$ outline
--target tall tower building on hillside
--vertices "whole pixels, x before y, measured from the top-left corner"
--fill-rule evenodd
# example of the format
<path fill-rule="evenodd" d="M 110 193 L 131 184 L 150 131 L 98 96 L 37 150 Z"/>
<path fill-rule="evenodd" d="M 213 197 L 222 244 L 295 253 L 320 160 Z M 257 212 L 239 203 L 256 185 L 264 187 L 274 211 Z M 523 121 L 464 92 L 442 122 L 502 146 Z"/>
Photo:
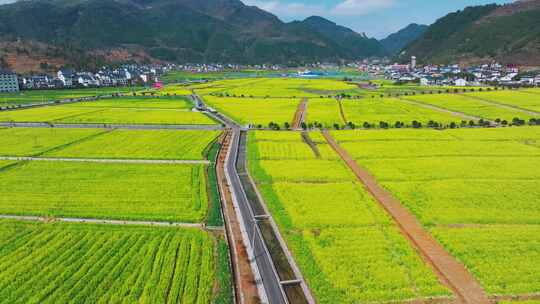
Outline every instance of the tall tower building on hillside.
<path fill-rule="evenodd" d="M 410 62 L 411 70 L 412 70 L 416 68 L 417 62 L 417 58 L 414 56 L 412 56 L 411 59 L 411 64 Z"/>

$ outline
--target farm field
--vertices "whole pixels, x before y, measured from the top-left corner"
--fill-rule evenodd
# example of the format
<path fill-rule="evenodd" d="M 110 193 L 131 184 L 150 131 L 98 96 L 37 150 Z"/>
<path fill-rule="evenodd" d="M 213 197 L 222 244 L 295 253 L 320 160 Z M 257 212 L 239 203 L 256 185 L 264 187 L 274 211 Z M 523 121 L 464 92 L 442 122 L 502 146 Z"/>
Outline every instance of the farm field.
<path fill-rule="evenodd" d="M 342 102 L 345 118 L 349 121 L 354 123 L 359 126 L 366 122 L 370 124 L 377 124 L 381 121 L 386 122 L 393 126 L 397 121 L 405 123 L 409 127 L 415 119 L 425 125 L 431 120 L 439 123 L 448 124 L 452 122 L 459 123 L 462 119 L 461 117 L 409 104 L 393 98 L 385 98 L 381 99 L 377 98 L 375 99 L 366 99 L 358 101 L 344 100 Z"/>
<path fill-rule="evenodd" d="M 0 146 L 0 156 L 36 156 L 70 158 L 145 159 L 182 160 L 201 160 L 205 158 L 203 154 L 208 146 L 218 137 L 220 131 L 168 130 L 130 130 L 74 129 L 42 128 L 7 128 L 0 130 L 0 134 L 5 144 Z"/>
<path fill-rule="evenodd" d="M 304 142 L 299 132 L 280 133 L 276 132 L 258 131 L 249 134 L 248 147 L 250 172 L 254 178 L 290 249 L 318 303 L 378 303 L 427 298 L 451 297 L 450 292 L 439 283 L 435 275 L 410 246 L 384 211 L 355 180 L 352 174 L 336 155 L 330 156 L 331 150 L 327 150 L 326 157 L 317 157 L 310 146 Z M 320 133 L 313 132 L 309 135 L 319 148 L 324 146 Z M 299 160 L 290 160 L 289 155 L 295 155 Z"/>
<path fill-rule="evenodd" d="M 540 249 L 540 242 L 536 236 L 540 220 L 540 174 L 534 169 L 540 166 L 540 149 L 536 144 L 540 139 L 540 129 L 533 127 L 481 129 L 464 129 L 440 131 L 427 130 L 359 131 L 337 131 L 331 133 L 360 165 L 368 169 L 383 186 L 395 195 L 446 248 L 468 267 L 490 295 L 513 296 L 540 292 L 539 282 L 536 262 Z M 417 132 L 417 139 L 412 138 Z"/>
<path fill-rule="evenodd" d="M 57 100 L 104 95 L 119 93 L 126 93 L 139 91 L 143 87 L 112 87 L 108 88 L 75 89 L 55 90 L 39 90 L 25 91 L 17 93 L 0 93 L 0 107 L 10 105 L 38 103 Z"/>
<path fill-rule="evenodd" d="M 207 147 L 217 138 L 220 133 L 219 131 L 155 130 L 114 130 L 68 146 L 45 153 L 43 156 L 49 157 L 72 158 L 117 159 L 147 159 L 170 160 L 202 160 L 205 158 L 203 154 Z"/>
<path fill-rule="evenodd" d="M 193 104 L 184 99 L 180 98 L 162 97 L 158 98 L 152 97 L 153 98 L 145 97 L 123 97 L 119 98 L 102 99 L 95 101 L 90 101 L 80 102 L 64 105 L 66 106 L 79 108 L 82 107 L 109 108 L 134 108 L 165 109 L 183 109 L 190 110 L 193 108 Z"/>
<path fill-rule="evenodd" d="M 489 92 L 467 93 L 466 95 L 498 103 L 520 108 L 522 109 L 539 112 L 540 117 L 540 96 L 525 92 L 517 91 L 496 91 L 494 92 Z"/>
<path fill-rule="evenodd" d="M 311 133 L 310 137 L 316 147 L 314 148 L 302 141 L 301 132 L 296 132 L 264 131 L 266 132 L 256 132 L 250 135 L 253 141 L 257 141 L 257 149 L 247 152 L 257 159 L 262 160 L 309 160 L 318 159 L 337 160 L 338 156 L 333 151 L 330 146 L 326 143 L 322 137 L 317 136 L 317 133 Z"/>
<path fill-rule="evenodd" d="M 216 276 L 213 240 L 207 233 L 200 230 L 169 228 L 115 226 L 83 224 L 51 224 L 18 222 L 1 220 L 0 225 L 0 303 L 65 303 L 69 302 L 92 303 L 130 302 L 181 303 L 195 303 L 206 304 L 211 302 L 213 295 L 212 287 Z"/>
<path fill-rule="evenodd" d="M 234 120 L 243 125 L 261 125 L 265 127 L 271 122 L 282 125 L 286 122 L 290 124 L 293 119 L 299 103 L 301 99 L 285 98 L 225 98 L 210 96 L 205 96 L 204 99 L 207 105 L 224 114 Z"/>
<path fill-rule="evenodd" d="M 339 105 L 336 99 L 330 98 L 313 98 L 308 100 L 307 113 L 305 117 L 306 123 L 319 123 L 323 125 L 323 127 L 332 128 L 334 124 L 342 125 L 346 123 L 341 116 L 340 111 Z"/>
<path fill-rule="evenodd" d="M 158 124 L 181 125 L 213 125 L 218 124 L 213 120 L 204 114 L 197 112 L 192 112 L 186 109 L 155 109 L 139 108 L 141 109 L 129 108 L 93 107 L 76 107 L 69 105 L 63 105 L 61 106 L 51 106 L 14 111 L 0 112 L 0 122 L 38 122 L 61 123 L 83 123 L 116 124 Z"/>
<path fill-rule="evenodd" d="M 358 93 L 356 85 L 346 83 L 342 81 L 327 79 L 309 79 L 287 78 L 260 78 L 256 79 L 226 80 L 213 83 L 223 88 L 222 90 L 211 92 L 215 95 L 221 95 L 235 97 L 250 97 L 263 98 L 268 97 L 283 98 L 319 97 L 322 95 L 331 95 L 343 92 L 353 94 Z"/>
<path fill-rule="evenodd" d="M 432 105 L 449 110 L 463 113 L 469 115 L 489 120 L 494 120 L 499 119 L 511 122 L 514 118 L 527 119 L 539 116 L 540 118 L 540 115 L 532 115 L 519 110 L 502 107 L 475 99 L 464 95 L 454 94 L 436 94 L 432 95 L 424 95 L 408 96 L 406 99 L 427 104 Z"/>
<path fill-rule="evenodd" d="M 49 162 L 32 161 L 20 163 L 0 171 L 0 214 L 90 218 L 132 220 L 190 222 L 200 222 L 205 218 L 208 208 L 204 165 L 142 164 L 81 163 L 77 162 Z"/>
<path fill-rule="evenodd" d="M 104 130 L 92 129 L 67 129 L 45 128 L 6 128 L 0 130 L 0 136 L 2 139 L 2 143 L 0 146 L 0 156 L 36 156 L 60 147 L 97 136 L 105 132 Z"/>

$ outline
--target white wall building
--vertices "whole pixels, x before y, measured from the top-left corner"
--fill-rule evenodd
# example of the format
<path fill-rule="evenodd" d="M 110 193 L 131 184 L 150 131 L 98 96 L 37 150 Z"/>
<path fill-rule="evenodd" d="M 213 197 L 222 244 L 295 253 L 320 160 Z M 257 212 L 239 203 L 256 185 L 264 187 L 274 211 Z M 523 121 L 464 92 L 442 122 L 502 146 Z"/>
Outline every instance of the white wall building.
<path fill-rule="evenodd" d="M 462 78 L 455 80 L 454 83 L 456 86 L 460 86 L 462 87 L 467 86 L 467 81 L 464 79 L 460 79 Z"/>

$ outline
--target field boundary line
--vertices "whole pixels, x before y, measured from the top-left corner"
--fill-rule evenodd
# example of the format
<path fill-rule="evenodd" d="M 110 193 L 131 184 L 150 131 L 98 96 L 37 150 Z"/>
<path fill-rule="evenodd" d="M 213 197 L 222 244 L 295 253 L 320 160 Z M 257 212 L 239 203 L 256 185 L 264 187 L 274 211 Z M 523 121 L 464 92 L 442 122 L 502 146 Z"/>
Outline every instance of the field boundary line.
<path fill-rule="evenodd" d="M 442 247 L 428 231 L 426 231 L 414 215 L 397 199 L 388 191 L 384 189 L 370 173 L 359 165 L 335 140 L 326 129 L 323 134 L 327 141 L 346 164 L 353 172 L 366 189 L 380 204 L 394 220 L 403 234 L 419 252 L 427 264 L 431 266 L 441 281 L 451 289 L 462 303 L 471 304 L 489 304 L 490 300 L 481 286 L 474 276 L 466 269 L 466 267 Z"/>
<path fill-rule="evenodd" d="M 489 298 L 493 299 L 497 301 L 521 301 L 536 300 L 540 300 L 540 293 L 534 293 L 530 294 L 526 294 L 512 295 L 507 296 L 503 295 L 497 295 Z"/>
<path fill-rule="evenodd" d="M 307 106 L 308 102 L 308 98 L 302 98 L 298 105 L 297 109 L 293 118 L 292 124 L 291 125 L 291 129 L 296 130 L 302 129 L 301 128 L 301 126 L 304 121 L 306 114 Z"/>
<path fill-rule="evenodd" d="M 53 222 L 78 223 L 111 225 L 142 226 L 174 227 L 192 228 L 196 228 L 203 229 L 205 225 L 198 223 L 173 222 L 159 221 L 145 221 L 123 220 L 102 219 L 86 218 L 57 217 L 28 216 L 8 215 L 0 215 L 0 219 L 8 219 L 30 221 Z"/>
<path fill-rule="evenodd" d="M 0 160 L 15 161 L 37 161 L 60 162 L 77 162 L 100 163 L 117 163 L 140 164 L 210 164 L 211 162 L 207 160 L 156 160 L 134 159 L 104 159 L 82 158 L 65 158 L 43 157 L 22 157 L 0 156 Z"/>
<path fill-rule="evenodd" d="M 485 118 L 467 114 L 462 112 L 452 110 L 426 103 L 401 97 L 397 97 L 396 99 L 401 101 L 407 103 L 440 112 L 449 114 L 460 117 L 463 119 L 474 120 L 478 120 L 483 119 L 486 121 L 492 122 L 492 121 Z"/>
<path fill-rule="evenodd" d="M 97 123 L 75 123 L 71 124 L 67 123 L 41 122 L 0 122 L 0 127 L 17 128 L 15 127 L 26 128 L 56 128 L 95 129 L 115 129 L 138 130 L 199 130 L 203 131 L 208 130 L 215 131 L 224 129 L 224 127 L 219 125 L 176 125 L 172 124 L 168 125 L 164 124 L 119 124 Z"/>
<path fill-rule="evenodd" d="M 473 99 L 484 103 L 511 110 L 517 110 L 527 114 L 536 116 L 540 116 L 540 112 L 523 108 L 522 107 L 504 103 L 484 98 L 476 96 L 467 95 L 465 94 L 460 94 L 463 96 L 467 98 Z"/>
<path fill-rule="evenodd" d="M 346 117 L 345 111 L 343 107 L 342 100 L 340 98 L 336 98 L 336 100 L 338 104 L 340 114 L 341 118 L 342 119 L 344 124 L 347 124 L 348 122 L 347 118 Z"/>

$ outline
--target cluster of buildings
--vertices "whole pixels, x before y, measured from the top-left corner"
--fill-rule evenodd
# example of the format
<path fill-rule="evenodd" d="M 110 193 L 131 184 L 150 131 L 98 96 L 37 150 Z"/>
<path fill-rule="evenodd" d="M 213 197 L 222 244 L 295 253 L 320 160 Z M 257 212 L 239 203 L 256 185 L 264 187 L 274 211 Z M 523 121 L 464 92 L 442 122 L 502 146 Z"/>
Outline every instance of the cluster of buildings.
<path fill-rule="evenodd" d="M 409 64 L 369 64 L 363 67 L 371 73 L 378 74 L 388 79 L 400 82 L 417 82 L 423 85 L 435 85 L 476 86 L 485 84 L 494 85 L 525 86 L 540 86 L 540 72 L 534 73 L 521 73 L 520 69 L 514 65 L 504 65 L 497 63 L 478 65 L 479 66 L 461 67 L 458 65 L 448 65 L 444 66 L 434 65 L 429 65 L 418 67 L 416 57 L 412 57 Z"/>
<path fill-rule="evenodd" d="M 38 89 L 50 89 L 73 88 L 122 86 L 145 85 L 152 85 L 159 82 L 159 78 L 172 67 L 168 66 L 146 65 L 125 65 L 117 68 L 107 67 L 103 67 L 96 72 L 78 71 L 68 68 L 62 69 L 53 75 L 39 74 L 41 75 L 17 76 L 14 72 L 7 70 L 0 70 L 0 92 L 18 92 L 19 90 Z"/>
<path fill-rule="evenodd" d="M 0 93 L 18 92 L 19 90 L 19 85 L 18 81 L 17 76 L 16 74 L 8 70 L 0 69 Z"/>

